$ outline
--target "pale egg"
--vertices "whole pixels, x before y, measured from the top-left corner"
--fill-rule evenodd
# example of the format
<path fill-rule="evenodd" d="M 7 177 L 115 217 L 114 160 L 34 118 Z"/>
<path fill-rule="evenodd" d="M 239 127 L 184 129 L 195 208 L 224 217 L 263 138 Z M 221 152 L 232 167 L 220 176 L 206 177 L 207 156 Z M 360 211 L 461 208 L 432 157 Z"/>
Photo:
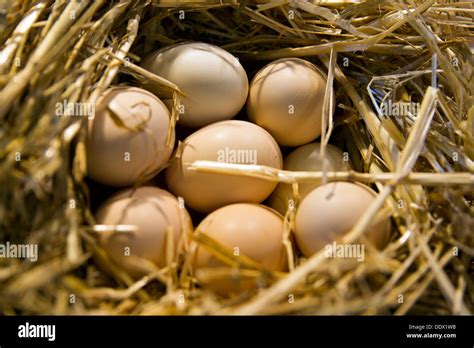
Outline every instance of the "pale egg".
<path fill-rule="evenodd" d="M 326 146 L 324 158 L 320 154 L 320 143 L 311 143 L 297 148 L 290 153 L 284 160 L 283 169 L 293 171 L 313 171 L 317 172 L 325 170 L 328 171 L 345 171 L 350 169 L 349 162 L 340 149 L 333 145 L 329 144 Z M 294 200 L 293 189 L 291 184 L 280 183 L 270 197 L 268 202 L 270 206 L 284 215 L 288 209 L 290 200 Z M 299 199 L 301 200 L 320 183 L 312 182 L 303 182 L 298 184 L 298 191 Z M 323 167 L 324 159 L 326 160 L 326 168 Z"/>
<path fill-rule="evenodd" d="M 248 79 L 245 71 L 237 58 L 228 52 L 214 45 L 200 42 L 192 42 L 174 45 L 163 48 L 153 53 L 144 60 L 143 67 L 155 74 L 167 79 L 177 85 L 187 96 L 182 97 L 179 109 L 179 124 L 191 127 L 201 127 L 219 121 L 230 119 L 238 113 L 245 103 L 248 92 Z M 166 100 L 167 105 L 171 108 L 172 100 Z"/>
<path fill-rule="evenodd" d="M 106 252 L 114 264 L 134 277 L 144 276 L 143 269 L 137 266 L 136 262 L 142 259 L 152 262 L 156 267 L 161 268 L 167 266 L 166 249 L 168 236 L 173 239 L 169 241 L 173 247 L 172 254 L 168 257 L 173 258 L 177 250 L 184 226 L 188 226 L 189 218 L 183 220 L 179 205 L 176 197 L 164 190 L 154 187 L 148 186 L 135 189 L 126 189 L 114 195 L 101 205 L 95 214 L 97 224 L 108 226 L 122 225 L 131 227 L 135 230 L 115 231 L 106 229 L 97 233 L 98 242 Z M 183 215 L 187 217 L 187 212 Z"/>
<path fill-rule="evenodd" d="M 169 189 L 176 195 L 183 197 L 187 206 L 201 212 L 210 212 L 218 208 L 229 204 L 242 202 L 251 203 L 259 203 L 266 199 L 276 187 L 276 183 L 263 179 L 239 175 L 233 175 L 199 172 L 190 170 L 189 166 L 195 161 L 202 160 L 236 164 L 255 164 L 273 167 L 278 169 L 282 169 L 282 156 L 278 145 L 268 132 L 256 125 L 245 121 L 230 120 L 216 123 L 205 127 L 192 134 L 184 140 L 171 162 L 166 172 L 166 178 Z"/>
<path fill-rule="evenodd" d="M 265 66 L 256 74 L 251 83 L 247 106 L 248 115 L 250 120 L 264 128 L 271 134 L 280 145 L 287 146 L 298 146 L 311 142 L 320 136 L 322 128 L 323 104 L 327 80 L 325 74 L 318 68 L 310 62 L 296 58 L 286 58 L 277 60 Z"/>
<path fill-rule="evenodd" d="M 143 89 L 132 87 L 114 87 L 105 91 L 97 100 L 94 118 L 89 120 L 87 139 L 87 172 L 89 177 L 96 181 L 109 186 L 121 187 L 131 185 L 141 179 L 146 180 L 154 176 L 160 168 L 164 166 L 172 154 L 174 143 L 174 131 L 170 132 L 171 138 L 168 145 L 166 141 L 170 124 L 170 114 L 165 105 L 153 94 Z"/>
<path fill-rule="evenodd" d="M 233 204 L 221 208 L 208 215 L 200 224 L 195 233 L 203 233 L 226 248 L 234 255 L 244 255 L 254 261 L 264 269 L 272 271 L 285 271 L 287 267 L 287 259 L 283 239 L 284 226 L 282 216 L 270 208 L 255 204 Z M 253 288 L 257 286 L 256 278 L 233 276 L 222 276 L 207 282 L 201 277 L 206 271 L 224 269 L 231 270 L 230 266 L 211 253 L 202 245 L 198 245 L 192 260 L 193 268 L 202 285 L 223 294 L 227 294 Z"/>
<path fill-rule="evenodd" d="M 377 194 L 367 186 L 346 182 L 336 182 L 319 186 L 309 193 L 300 204 L 297 211 L 295 221 L 295 236 L 298 247 L 305 256 L 309 257 L 320 250 L 337 241 L 350 231 L 375 199 Z M 386 245 L 389 239 L 390 231 L 390 218 L 375 222 L 367 229 L 364 236 L 376 247 L 380 249 Z M 362 240 L 355 243 L 364 244 Z"/>

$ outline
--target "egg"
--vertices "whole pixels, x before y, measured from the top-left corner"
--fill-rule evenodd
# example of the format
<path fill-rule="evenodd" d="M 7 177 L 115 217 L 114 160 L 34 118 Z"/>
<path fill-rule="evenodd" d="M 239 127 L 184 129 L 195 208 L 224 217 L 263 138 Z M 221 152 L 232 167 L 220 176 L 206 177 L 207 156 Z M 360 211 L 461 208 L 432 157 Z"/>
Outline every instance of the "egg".
<path fill-rule="evenodd" d="M 238 175 L 233 175 L 199 172 L 190 170 L 189 166 L 194 162 L 200 160 L 214 161 L 226 163 L 255 164 L 270 166 L 278 169 L 282 169 L 282 156 L 277 143 L 263 128 L 245 121 L 230 120 L 218 122 L 205 127 L 195 132 L 185 139 L 181 145 L 166 172 L 166 181 L 171 192 L 184 198 L 186 205 L 197 211 L 207 213 L 226 205 L 234 203 L 259 203 L 266 199 L 276 187 L 276 183 L 263 179 Z"/>
<path fill-rule="evenodd" d="M 96 181 L 109 186 L 120 187 L 131 185 L 141 179 L 148 179 L 155 175 L 160 168 L 166 164 L 172 154 L 174 143 L 174 130 L 168 146 L 166 142 L 170 122 L 170 114 L 165 105 L 153 94 L 143 89 L 132 87 L 114 87 L 105 91 L 97 100 L 94 118 L 89 120 L 86 148 L 87 152 L 87 172 L 89 177 Z"/>
<path fill-rule="evenodd" d="M 301 202 L 296 213 L 295 224 L 295 237 L 298 247 L 305 256 L 309 257 L 320 250 L 338 240 L 350 231 L 375 199 L 377 194 L 367 186 L 346 182 L 336 182 L 319 186 L 309 193 Z M 365 237 L 376 247 L 380 249 L 387 244 L 390 232 L 390 220 L 387 218 L 366 229 Z"/>
<path fill-rule="evenodd" d="M 256 262 L 265 269 L 272 271 L 287 271 L 286 251 L 283 242 L 284 225 L 282 216 L 270 208 L 257 204 L 239 203 L 223 207 L 208 215 L 197 227 L 196 232 L 205 234 L 223 246 L 228 248 L 234 255 L 244 255 Z M 207 270 L 228 269 L 232 267 L 211 253 L 200 243 L 192 256 L 193 269 L 198 280 L 204 286 L 222 294 L 226 294 L 243 291 L 257 286 L 255 278 L 243 277 L 221 277 L 211 281 L 207 281 L 200 277 Z"/>
<path fill-rule="evenodd" d="M 182 230 L 187 226 L 188 220 L 182 221 L 180 210 L 176 197 L 164 190 L 156 187 L 146 186 L 135 189 L 129 189 L 123 190 L 114 195 L 101 205 L 95 215 L 97 224 L 106 225 L 132 225 L 136 227 L 136 231 L 112 231 L 108 230 L 97 232 L 98 243 L 107 253 L 113 263 L 121 269 L 136 278 L 144 275 L 143 269 L 137 267 L 133 260 L 133 256 L 147 260 L 161 268 L 166 266 L 167 231 L 170 227 L 173 238 L 174 253 L 176 253 Z"/>
<path fill-rule="evenodd" d="M 144 60 L 143 67 L 155 74 L 165 78 L 174 83 L 186 94 L 181 100 L 179 120 L 179 124 L 190 127 L 201 127 L 219 121 L 231 119 L 238 113 L 245 103 L 248 92 L 248 79 L 245 71 L 237 58 L 228 52 L 216 46 L 200 42 L 183 43 L 166 47 L 153 53 Z M 165 102 L 171 107 L 173 101 L 169 100 Z"/>
<path fill-rule="evenodd" d="M 311 142 L 321 135 L 323 103 L 327 81 L 325 75 L 316 66 L 305 60 L 294 58 L 286 58 L 277 60 L 265 66 L 256 74 L 251 83 L 247 106 L 247 112 L 250 120 L 266 129 L 281 146 L 298 146 Z"/>
<path fill-rule="evenodd" d="M 294 171 L 323 171 L 323 159 L 320 155 L 320 143 L 310 143 L 297 148 L 290 153 L 284 160 L 283 169 Z M 280 183 L 270 197 L 268 202 L 270 206 L 279 212 L 284 215 L 288 208 L 290 199 L 293 199 L 293 189 L 291 184 Z M 344 160 L 344 156 L 342 151 L 334 145 L 328 144 L 325 149 L 326 171 L 345 171 L 350 169 L 348 162 Z M 311 191 L 320 184 L 312 182 L 298 183 L 298 192 L 300 201 Z"/>

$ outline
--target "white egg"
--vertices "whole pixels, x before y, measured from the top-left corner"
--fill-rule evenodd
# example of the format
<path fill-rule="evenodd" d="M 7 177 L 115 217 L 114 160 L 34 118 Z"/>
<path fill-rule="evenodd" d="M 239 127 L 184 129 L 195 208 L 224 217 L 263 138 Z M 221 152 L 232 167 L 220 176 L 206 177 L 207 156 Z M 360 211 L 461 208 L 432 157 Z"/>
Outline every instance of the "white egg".
<path fill-rule="evenodd" d="M 200 42 L 193 42 L 168 46 L 153 53 L 144 60 L 143 67 L 157 75 L 163 77 L 176 84 L 186 95 L 181 100 L 179 120 L 180 124 L 191 127 L 201 127 L 218 121 L 230 119 L 238 113 L 245 103 L 248 92 L 248 79 L 245 71 L 237 58 L 228 52 L 216 46 Z M 172 100 L 166 100 L 167 105 L 171 108 Z"/>

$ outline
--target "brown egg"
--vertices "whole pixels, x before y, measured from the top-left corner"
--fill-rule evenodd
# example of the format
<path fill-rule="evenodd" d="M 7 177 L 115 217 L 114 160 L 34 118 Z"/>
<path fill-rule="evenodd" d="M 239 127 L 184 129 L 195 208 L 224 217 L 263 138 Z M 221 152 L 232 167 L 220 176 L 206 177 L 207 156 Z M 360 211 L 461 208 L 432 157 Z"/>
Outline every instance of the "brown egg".
<path fill-rule="evenodd" d="M 353 228 L 362 214 L 366 211 L 376 197 L 376 193 L 367 186 L 346 182 L 337 182 L 319 186 L 308 194 L 301 203 L 298 208 L 295 221 L 295 235 L 297 244 L 303 254 L 308 257 L 341 238 Z M 369 241 L 379 249 L 383 248 L 388 242 L 390 230 L 390 220 L 386 219 L 367 229 L 365 235 Z"/>
<path fill-rule="evenodd" d="M 285 158 L 283 166 L 284 170 L 299 171 L 323 171 L 323 159 L 320 155 L 320 143 L 312 143 L 297 148 L 293 151 Z M 280 183 L 272 194 L 269 199 L 269 205 L 284 215 L 288 208 L 290 199 L 293 199 L 293 189 L 291 184 L 286 184 Z M 349 162 L 344 160 L 343 152 L 335 146 L 328 144 L 325 151 L 326 167 L 326 171 L 345 171 L 350 169 Z M 299 199 L 301 200 L 312 190 L 320 184 L 309 181 L 308 183 L 300 183 L 298 186 Z"/>
<path fill-rule="evenodd" d="M 261 205 L 241 203 L 229 205 L 221 208 L 208 215 L 201 223 L 195 231 L 205 234 L 229 249 L 235 254 L 244 255 L 255 261 L 266 269 L 273 271 L 284 271 L 288 268 L 285 248 L 282 242 L 284 228 L 282 216 L 270 208 Z M 223 277 L 215 281 L 207 282 L 203 285 L 223 294 L 229 294 L 229 292 L 237 292 L 257 286 L 255 278 L 238 277 L 233 279 L 229 277 Z M 229 265 L 212 255 L 203 245 L 199 245 L 193 257 L 192 262 L 198 280 L 200 279 L 199 275 L 210 269 L 231 269 Z"/>
<path fill-rule="evenodd" d="M 251 82 L 249 96 L 247 102 L 247 110 L 250 120 L 266 129 L 280 145 L 289 146 L 297 146 L 309 143 L 321 135 L 322 111 L 326 85 L 326 77 L 316 66 L 307 61 L 296 58 L 286 58 L 274 61 L 260 70 Z"/>
<path fill-rule="evenodd" d="M 198 160 L 205 160 L 229 163 L 252 164 L 264 165 L 280 169 L 282 165 L 282 156 L 278 145 L 270 135 L 262 128 L 249 122 L 232 120 L 215 123 L 203 128 L 192 134 L 182 142 L 182 152 L 178 151 L 177 157 L 167 169 L 166 176 L 168 187 L 175 195 L 183 197 L 187 206 L 201 212 L 209 212 L 226 205 L 239 202 L 258 203 L 267 198 L 276 187 L 276 183 L 257 178 L 234 175 L 229 175 L 199 172 L 188 170 L 189 165 Z"/>
<path fill-rule="evenodd" d="M 170 114 L 166 107 L 156 96 L 145 90 L 133 87 L 114 87 L 105 91 L 96 103 L 95 117 L 89 122 L 87 142 L 87 171 L 89 177 L 103 184 L 118 187 L 132 185 L 140 179 L 149 180 L 170 158 L 174 144 L 174 131 L 169 147 L 166 142 L 170 120 Z"/>
<path fill-rule="evenodd" d="M 132 232 L 126 231 L 98 231 L 98 240 L 113 262 L 133 277 L 139 277 L 144 275 L 143 271 L 134 265 L 131 255 L 153 262 L 158 268 L 166 266 L 166 239 L 168 227 L 172 229 L 173 240 L 175 252 L 182 232 L 181 214 L 177 199 L 170 193 L 156 187 L 147 186 L 136 189 L 126 189 L 114 195 L 101 206 L 96 213 L 97 224 L 108 225 L 134 225 L 138 229 Z"/>
<path fill-rule="evenodd" d="M 145 59 L 143 64 L 144 68 L 175 83 L 186 95 L 181 98 L 181 105 L 179 123 L 191 127 L 201 127 L 219 121 L 230 119 L 236 115 L 244 105 L 248 95 L 248 79 L 245 71 L 238 59 L 228 52 L 217 46 L 201 42 L 188 42 L 165 47 L 153 53 Z M 171 99 L 166 104 L 171 106 Z"/>

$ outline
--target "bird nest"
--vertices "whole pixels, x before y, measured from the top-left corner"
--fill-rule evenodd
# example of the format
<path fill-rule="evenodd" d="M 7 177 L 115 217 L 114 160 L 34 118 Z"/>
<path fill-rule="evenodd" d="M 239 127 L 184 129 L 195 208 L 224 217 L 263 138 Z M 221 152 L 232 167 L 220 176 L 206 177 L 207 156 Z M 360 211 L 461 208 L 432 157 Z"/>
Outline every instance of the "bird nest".
<path fill-rule="evenodd" d="M 468 1 L 429 0 L 391 1 L 385 0 L 239 1 L 40 0 L 36 1 L 0 0 L 0 242 L 38 245 L 38 261 L 0 257 L 0 311 L 4 314 L 344 314 L 468 314 L 474 312 L 474 208 L 472 204 L 474 183 L 474 59 L 472 54 L 474 6 Z M 100 196 L 86 176 L 85 153 L 86 117 L 57 117 L 54 106 L 64 101 L 93 103 L 110 84 L 139 85 L 150 82 L 161 93 L 179 98 L 180 87 L 139 67 L 141 59 L 157 48 L 188 40 L 217 44 L 239 58 L 250 77 L 268 61 L 288 57 L 308 58 L 326 72 L 336 98 L 336 113 L 325 118 L 330 127 L 321 137 L 321 143 L 336 142 L 349 154 L 354 170 L 343 172 L 292 172 L 263 167 L 202 162 L 194 163 L 195 170 L 253 176 L 294 184 L 305 181 L 326 182 L 342 180 L 369 184 L 380 193 L 375 201 L 343 240 L 349 243 L 358 239 L 376 215 L 391 215 L 393 237 L 384 250 L 369 249 L 363 262 L 348 263 L 325 257 L 322 250 L 306 260 L 294 252 L 289 272 L 275 275 L 260 288 L 226 298 L 200 286 L 186 267 L 187 254 L 181 252 L 164 269 L 153 269 L 137 282 L 118 269 L 105 275 L 96 264 L 97 257 L 107 263 L 107 256 L 92 236 L 94 208 Z M 263 277 L 260 267 L 242 257 L 230 257 L 229 277 Z M 420 105 L 417 115 L 405 112 L 389 118 L 380 111 L 383 101 L 392 98 Z M 198 232 L 193 239 L 223 256 L 229 251 Z M 293 231 L 294 211 L 290 208 L 285 217 L 288 239 Z"/>

